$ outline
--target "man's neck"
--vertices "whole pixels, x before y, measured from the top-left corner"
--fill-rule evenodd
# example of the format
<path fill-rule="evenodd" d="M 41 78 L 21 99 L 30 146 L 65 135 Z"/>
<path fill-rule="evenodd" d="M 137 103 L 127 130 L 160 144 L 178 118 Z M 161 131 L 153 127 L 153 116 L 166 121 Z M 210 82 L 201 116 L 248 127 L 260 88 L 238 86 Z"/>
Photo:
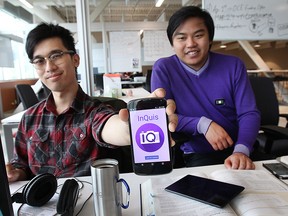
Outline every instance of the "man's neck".
<path fill-rule="evenodd" d="M 77 83 L 77 85 L 75 88 L 74 86 L 70 88 L 69 87 L 69 91 L 61 92 L 52 92 L 54 100 L 55 105 L 55 109 L 58 115 L 62 113 L 70 107 L 73 102 L 75 98 L 79 87 Z"/>

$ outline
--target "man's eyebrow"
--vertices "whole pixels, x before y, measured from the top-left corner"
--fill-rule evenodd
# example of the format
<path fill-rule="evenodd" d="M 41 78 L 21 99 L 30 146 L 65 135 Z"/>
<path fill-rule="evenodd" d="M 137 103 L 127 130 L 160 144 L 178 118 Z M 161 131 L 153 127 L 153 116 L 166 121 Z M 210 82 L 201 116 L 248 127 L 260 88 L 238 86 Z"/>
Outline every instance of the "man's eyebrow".
<path fill-rule="evenodd" d="M 176 32 L 175 31 L 174 36 L 181 35 L 187 35 L 187 33 L 180 32 Z M 200 29 L 194 32 L 192 33 L 195 34 L 205 32 L 205 29 Z"/>
<path fill-rule="evenodd" d="M 181 35 L 185 35 L 187 33 L 175 32 L 174 35 L 175 36 Z"/>
<path fill-rule="evenodd" d="M 58 49 L 50 51 L 48 55 L 47 54 L 48 57 L 52 54 L 63 51 L 61 50 Z M 41 55 L 37 55 L 32 58 L 33 59 L 39 58 L 43 58 L 45 57 Z"/>
<path fill-rule="evenodd" d="M 40 55 L 37 55 L 35 56 L 31 59 L 43 58 L 44 58 L 44 57 Z"/>

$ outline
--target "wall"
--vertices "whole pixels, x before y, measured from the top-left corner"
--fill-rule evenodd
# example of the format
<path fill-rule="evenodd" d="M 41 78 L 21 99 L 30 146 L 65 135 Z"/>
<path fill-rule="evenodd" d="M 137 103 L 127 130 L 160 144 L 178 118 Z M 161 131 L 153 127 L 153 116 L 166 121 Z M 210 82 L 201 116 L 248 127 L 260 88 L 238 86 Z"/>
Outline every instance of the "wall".
<path fill-rule="evenodd" d="M 271 69 L 278 70 L 287 70 L 288 68 L 288 49 L 287 47 L 283 48 L 276 48 L 270 47 L 272 48 L 259 49 L 255 49 L 258 53 Z M 228 50 L 222 49 L 218 49 L 216 52 L 227 54 L 229 54 L 237 56 L 243 60 L 247 68 L 248 69 L 257 69 L 256 65 L 243 49 Z"/>
<path fill-rule="evenodd" d="M 287 70 L 288 68 L 288 47 L 281 48 L 277 48 L 272 47 L 268 48 L 262 48 L 258 49 L 258 47 L 256 50 L 258 53 L 272 70 Z M 232 55 L 239 57 L 245 64 L 248 70 L 258 69 L 256 65 L 248 55 L 242 48 L 238 48 L 238 49 L 229 50 L 223 49 L 212 49 L 213 52 L 215 52 Z M 152 69 L 153 65 L 147 66 L 149 65 L 145 66 L 142 66 L 142 70 L 144 75 L 146 74 L 148 69 Z"/>

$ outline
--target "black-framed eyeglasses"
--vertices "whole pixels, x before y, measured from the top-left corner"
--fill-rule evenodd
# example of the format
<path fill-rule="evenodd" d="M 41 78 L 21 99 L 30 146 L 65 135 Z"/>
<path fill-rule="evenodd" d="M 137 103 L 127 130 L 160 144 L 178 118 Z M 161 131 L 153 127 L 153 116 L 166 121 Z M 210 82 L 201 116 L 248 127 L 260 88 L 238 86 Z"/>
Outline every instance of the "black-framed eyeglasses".
<path fill-rule="evenodd" d="M 69 51 L 57 51 L 52 53 L 47 57 L 35 57 L 34 59 L 30 60 L 30 64 L 31 62 L 35 68 L 35 69 L 40 70 L 41 70 L 45 69 L 47 61 L 48 60 L 54 64 L 56 65 L 60 65 L 60 64 L 64 63 L 64 59 L 62 58 L 64 54 L 68 54 L 72 55 L 76 53 L 75 52 L 71 50 L 67 50 Z"/>

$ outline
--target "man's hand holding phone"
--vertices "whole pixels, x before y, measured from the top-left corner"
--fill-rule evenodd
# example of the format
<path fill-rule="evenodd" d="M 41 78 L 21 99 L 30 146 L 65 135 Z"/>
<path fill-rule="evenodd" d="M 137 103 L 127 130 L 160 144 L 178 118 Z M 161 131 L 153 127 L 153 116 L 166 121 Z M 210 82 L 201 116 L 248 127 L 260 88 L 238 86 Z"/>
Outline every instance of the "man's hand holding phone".
<path fill-rule="evenodd" d="M 166 113 L 168 117 L 168 122 L 169 120 L 168 127 L 170 132 L 175 132 L 176 128 L 178 124 L 178 117 L 175 113 L 176 107 L 174 100 L 170 99 L 168 99 L 167 102 Z M 162 88 L 158 88 L 149 95 L 148 97 L 152 97 L 163 98 L 165 97 L 166 91 Z M 121 109 L 119 113 L 119 116 L 122 121 L 128 122 L 129 114 L 127 109 Z M 175 145 L 175 141 L 170 137 L 170 142 L 172 147 L 173 146 Z"/>

